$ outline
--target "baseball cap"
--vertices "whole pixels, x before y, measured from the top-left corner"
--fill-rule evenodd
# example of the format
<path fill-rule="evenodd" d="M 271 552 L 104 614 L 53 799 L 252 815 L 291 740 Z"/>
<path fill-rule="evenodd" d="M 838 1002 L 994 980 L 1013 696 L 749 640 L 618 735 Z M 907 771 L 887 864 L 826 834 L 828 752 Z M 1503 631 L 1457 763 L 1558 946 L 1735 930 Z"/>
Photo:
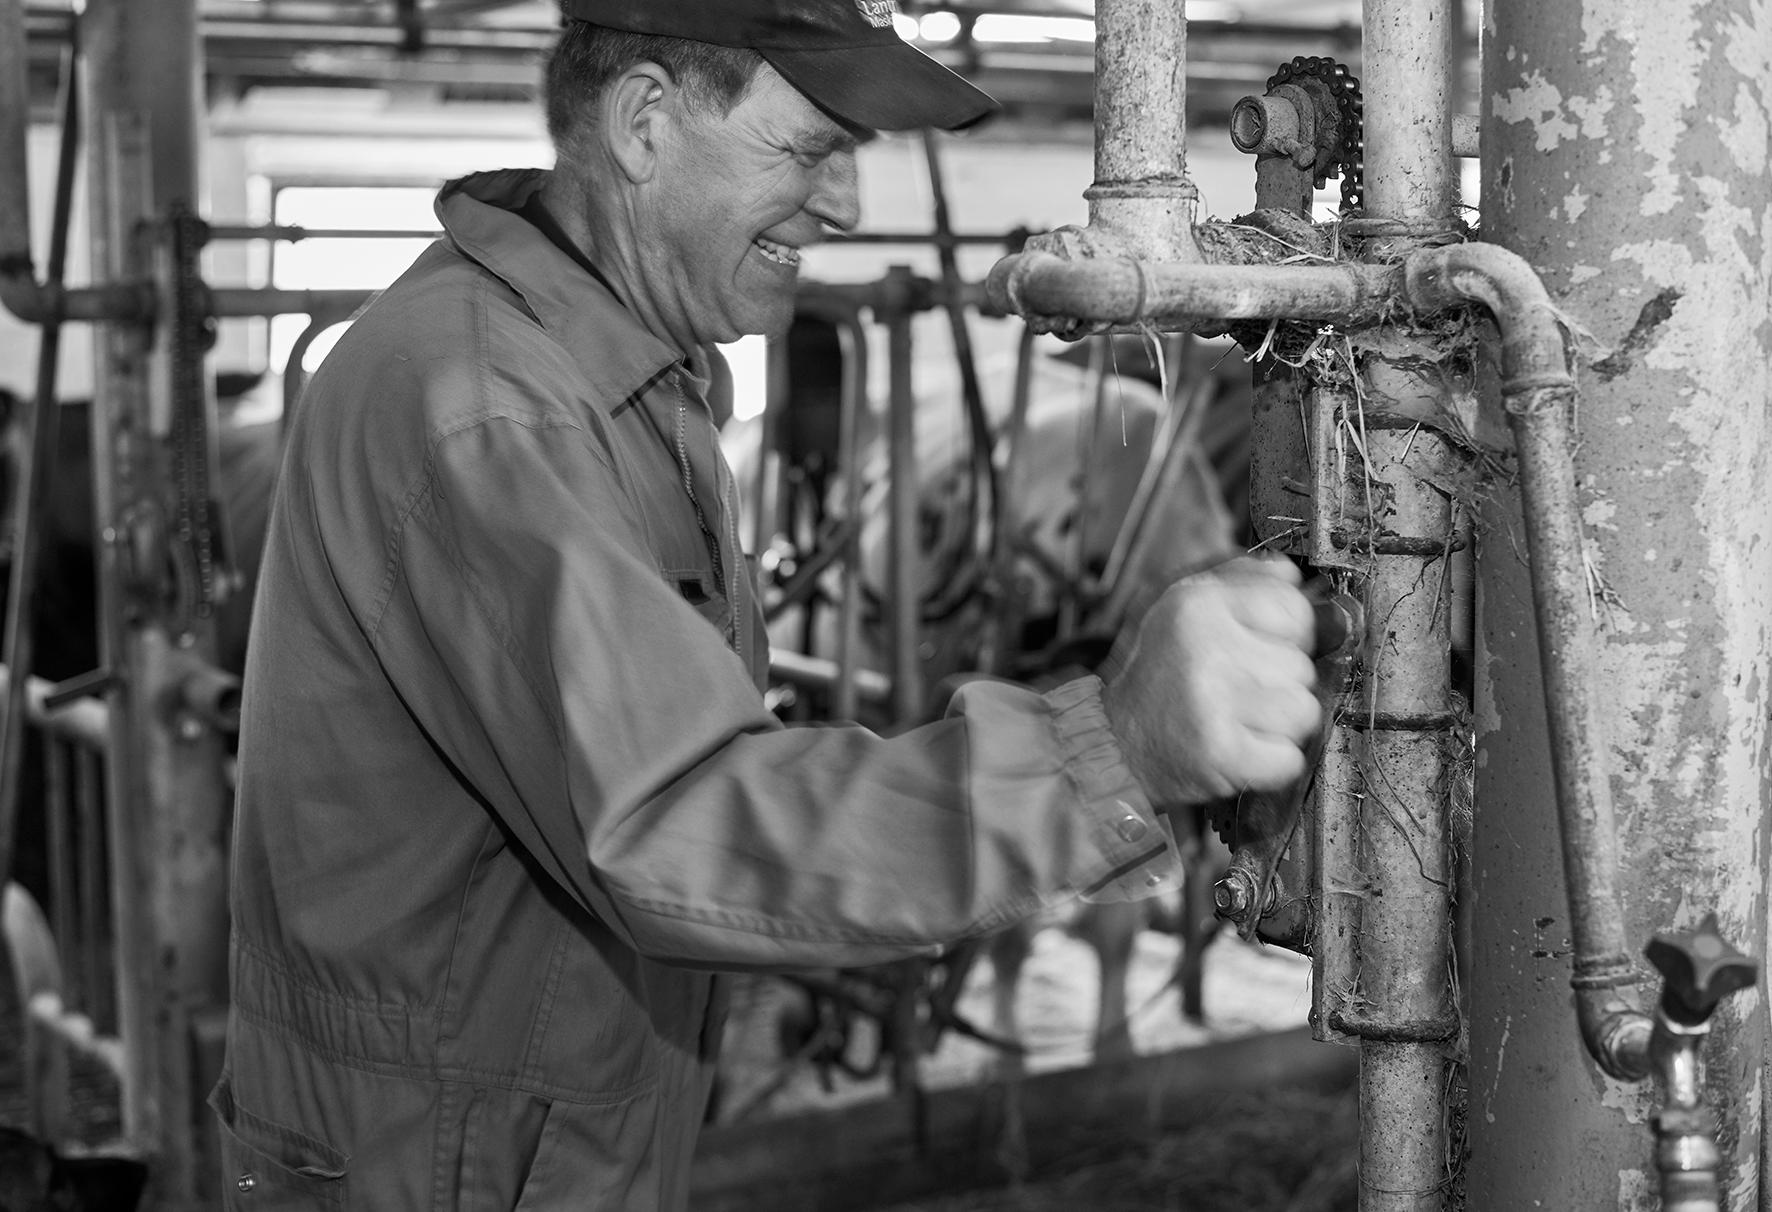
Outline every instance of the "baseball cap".
<path fill-rule="evenodd" d="M 629 32 L 674 37 L 755 50 L 782 76 L 823 109 L 850 124 L 872 130 L 957 129 L 972 125 L 997 110 L 994 99 L 900 38 L 895 30 L 896 0 L 562 0 L 565 17 Z"/>

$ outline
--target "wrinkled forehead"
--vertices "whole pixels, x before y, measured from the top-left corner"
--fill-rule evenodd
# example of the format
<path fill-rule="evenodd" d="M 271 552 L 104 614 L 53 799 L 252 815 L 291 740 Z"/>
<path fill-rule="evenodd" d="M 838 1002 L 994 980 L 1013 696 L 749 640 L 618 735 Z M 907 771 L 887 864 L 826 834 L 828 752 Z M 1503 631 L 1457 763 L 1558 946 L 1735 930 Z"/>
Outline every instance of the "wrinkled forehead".
<path fill-rule="evenodd" d="M 735 114 L 741 110 L 762 123 L 771 134 L 791 138 L 799 145 L 807 145 L 809 149 L 828 152 L 853 151 L 858 145 L 871 141 L 877 132 L 846 123 L 825 111 L 765 62 L 760 65 L 748 91 L 734 109 Z"/>

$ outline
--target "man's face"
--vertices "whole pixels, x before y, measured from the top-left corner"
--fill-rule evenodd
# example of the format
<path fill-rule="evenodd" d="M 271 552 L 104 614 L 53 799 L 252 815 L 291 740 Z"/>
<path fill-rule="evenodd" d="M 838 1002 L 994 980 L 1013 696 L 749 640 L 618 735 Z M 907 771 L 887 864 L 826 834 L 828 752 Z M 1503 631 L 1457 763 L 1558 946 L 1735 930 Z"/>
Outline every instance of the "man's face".
<path fill-rule="evenodd" d="M 765 64 L 747 94 L 725 118 L 716 112 L 686 113 L 660 151 L 659 168 L 637 215 L 644 286 L 675 336 L 700 343 L 729 342 L 744 334 L 782 335 L 792 320 L 801 249 L 819 241 L 829 228 L 849 230 L 859 219 L 854 135 L 828 117 Z"/>

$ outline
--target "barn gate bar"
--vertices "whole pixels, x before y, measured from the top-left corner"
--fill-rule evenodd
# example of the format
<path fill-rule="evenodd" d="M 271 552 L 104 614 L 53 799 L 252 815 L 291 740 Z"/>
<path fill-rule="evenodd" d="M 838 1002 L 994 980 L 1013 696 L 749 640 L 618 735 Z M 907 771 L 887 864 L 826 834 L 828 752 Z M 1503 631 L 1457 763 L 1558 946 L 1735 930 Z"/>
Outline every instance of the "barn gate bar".
<path fill-rule="evenodd" d="M 1579 336 L 1582 401 L 1576 462 L 1602 641 L 1591 691 L 1605 706 L 1619 837 L 1618 886 L 1632 950 L 1657 928 L 1690 927 L 1714 908 L 1728 937 L 1760 956 L 1766 954 L 1767 699 L 1772 551 L 1768 551 L 1768 204 L 1767 126 L 1772 10 L 1763 0 L 1586 0 L 1580 5 L 1491 0 L 1482 71 L 1482 237 L 1529 259 Z M 1608 1077 L 1573 1050 L 1566 971 L 1572 930 L 1548 802 L 1551 773 L 1524 569 L 1508 550 L 1520 523 L 1497 494 L 1479 564 L 1480 625 L 1474 947 L 1470 985 L 1470 1208 L 1605 1207 L 1637 1212 L 1657 1207 L 1652 1159 L 1644 1148 L 1649 1091 Z M 1772 1205 L 1760 1177 L 1766 1012 L 1763 996 L 1747 993 L 1723 1003 L 1706 1050 L 1709 1104 L 1720 1112 L 1724 1207 L 1740 1212 Z"/>
<path fill-rule="evenodd" d="M 1458 1043 L 1448 977 L 1457 721 L 1447 698 L 1446 560 L 1458 545 L 1459 451 L 1472 451 L 1469 367 L 1457 323 L 1478 302 L 1499 329 L 1499 358 L 1487 355 L 1513 434 L 1488 461 L 1518 469 L 1477 483 L 1478 495 L 1525 498 L 1520 519 L 1484 535 L 1485 597 L 1510 586 L 1512 611 L 1489 614 L 1479 671 L 1483 762 L 1513 770 L 1513 784 L 1482 776 L 1476 818 L 1498 811 L 1477 852 L 1475 1011 L 1469 1206 L 1709 1209 L 1757 1204 L 1762 1005 L 1751 993 L 1722 1011 L 1706 1088 L 1698 1055 L 1717 999 L 1753 980 L 1755 967 L 1700 924 L 1708 912 L 1757 952 L 1763 945 L 1765 566 L 1753 489 L 1764 468 L 1766 288 L 1766 4 L 1497 3 L 1485 60 L 1486 121 L 1525 127 L 1482 139 L 1491 244 L 1463 245 L 1451 212 L 1449 155 L 1456 126 L 1447 111 L 1450 7 L 1374 0 L 1366 3 L 1366 206 L 1337 231 L 1364 261 L 1255 269 L 1222 226 L 1196 225 L 1214 255 L 1194 260 L 1159 205 L 1091 211 L 1090 228 L 1040 236 L 990 274 L 992 303 L 1070 336 L 1097 327 L 1187 327 L 1243 317 L 1331 320 L 1356 372 L 1347 392 L 1309 393 L 1333 426 L 1358 421 L 1366 533 L 1351 545 L 1319 506 L 1350 501 L 1321 447 L 1303 479 L 1319 510 L 1302 525 L 1311 550 L 1362 547 L 1348 578 L 1364 587 L 1370 625 L 1360 687 L 1340 715 L 1357 735 L 1329 748 L 1354 753 L 1356 805 L 1321 803 L 1320 818 L 1352 817 L 1357 883 L 1318 882 L 1317 903 L 1357 897 L 1353 997 L 1317 1021 L 1362 1039 L 1362 1210 L 1446 1208 L 1466 1194 Z M 1654 399 L 1692 401 L 1649 439 L 1620 440 L 1595 464 L 1594 412 L 1576 410 L 1576 382 L 1620 380 L 1664 364 L 1694 377 L 1656 379 Z M 1645 610 L 1673 604 L 1665 632 L 1628 654 L 1594 639 L 1601 604 L 1622 613 L 1591 532 L 1635 536 L 1645 522 L 1664 529 L 1633 561 Z M 1592 296 L 1629 311 L 1603 350 L 1569 346 L 1571 285 L 1604 278 Z M 1591 202 L 1590 179 L 1617 205 L 1650 207 L 1633 244 L 1631 223 L 1588 222 L 1584 260 L 1569 230 Z M 1113 103 L 1125 48 L 1098 45 L 1098 140 L 1122 137 Z M 1714 533 L 1698 592 L 1678 574 L 1675 535 Z M 1654 482 L 1650 514 L 1622 527 L 1609 480 Z M 1609 680 L 1640 676 L 1637 735 L 1620 737 Z M 1637 949 L 1659 927 L 1649 952 L 1666 978 L 1654 1013 L 1639 1003 Z M 1683 289 L 1712 305 L 1689 308 L 1678 352 L 1655 343 Z M 1613 783 L 1649 788 L 1650 803 L 1627 805 L 1624 847 L 1613 836 Z M 1547 85 L 1543 61 L 1585 56 L 1580 93 Z M 1695 236 L 1669 242 L 1642 228 L 1685 202 Z M 1538 259 L 1557 239 L 1557 300 L 1508 243 Z M 1175 63 L 1180 36 L 1162 29 L 1129 57 Z M 1098 19 L 1106 37 L 1140 5 L 1101 0 Z M 1664 774 L 1651 759 L 1684 736 L 1693 750 Z M 1745 383 L 1747 421 L 1722 413 L 1728 385 Z M 1679 665 L 1701 620 L 1708 663 Z M 1669 687 L 1694 723 L 1669 733 Z M 1544 153 L 1580 139 L 1586 156 L 1561 164 Z M 1175 122 L 1181 108 L 1149 105 L 1145 123 Z M 1483 869 L 1499 836 L 1505 884 Z M 1530 1034 L 1527 1061 L 1507 1056 L 1509 1037 Z M 1746 379 L 1725 369 L 1738 349 L 1752 362 Z M 1628 121 L 1614 131 L 1604 120 L 1618 96 Z M 1248 896 L 1225 896 L 1220 907 L 1246 916 Z M 1524 692 L 1507 680 L 1543 660 Z M 1561 921 L 1569 923 L 1549 946 L 1535 938 Z M 1735 119 L 1686 124 L 1685 111 Z M 1655 854 L 1669 820 L 1680 839 Z M 1528 932 L 1513 903 L 1536 905 Z M 1379 319 L 1413 322 L 1412 333 L 1376 325 Z M 1441 588 L 1430 581 L 1438 537 Z M 1533 159 L 1530 176 L 1504 158 Z M 1667 465 L 1665 451 L 1700 453 Z"/>

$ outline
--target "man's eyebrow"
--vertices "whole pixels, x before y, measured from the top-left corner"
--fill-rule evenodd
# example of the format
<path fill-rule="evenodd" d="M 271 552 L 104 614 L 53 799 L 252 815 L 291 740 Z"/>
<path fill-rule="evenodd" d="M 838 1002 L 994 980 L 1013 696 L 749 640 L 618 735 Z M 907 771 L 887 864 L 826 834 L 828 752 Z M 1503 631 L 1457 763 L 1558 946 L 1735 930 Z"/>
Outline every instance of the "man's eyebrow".
<path fill-rule="evenodd" d="M 854 151 L 861 141 L 856 134 L 846 129 L 834 126 L 813 130 L 804 130 L 795 140 L 796 145 L 806 152 L 816 154 L 832 154 Z"/>

